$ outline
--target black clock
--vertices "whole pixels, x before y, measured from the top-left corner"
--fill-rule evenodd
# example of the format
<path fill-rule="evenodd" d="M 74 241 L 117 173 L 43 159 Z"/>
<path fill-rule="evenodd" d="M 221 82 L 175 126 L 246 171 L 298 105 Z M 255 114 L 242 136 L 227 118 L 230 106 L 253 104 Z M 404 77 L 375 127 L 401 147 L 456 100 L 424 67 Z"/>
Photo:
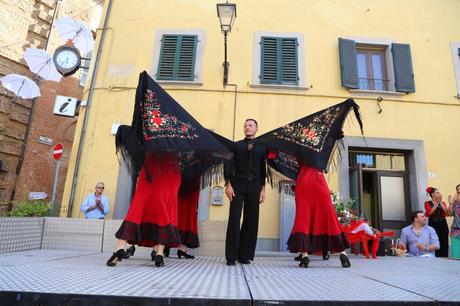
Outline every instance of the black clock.
<path fill-rule="evenodd" d="M 80 68 L 81 64 L 81 57 L 80 53 L 78 49 L 74 47 L 66 45 L 64 45 L 59 47 L 54 51 L 53 60 L 58 71 L 60 73 L 64 76 L 69 76 L 73 74 Z"/>

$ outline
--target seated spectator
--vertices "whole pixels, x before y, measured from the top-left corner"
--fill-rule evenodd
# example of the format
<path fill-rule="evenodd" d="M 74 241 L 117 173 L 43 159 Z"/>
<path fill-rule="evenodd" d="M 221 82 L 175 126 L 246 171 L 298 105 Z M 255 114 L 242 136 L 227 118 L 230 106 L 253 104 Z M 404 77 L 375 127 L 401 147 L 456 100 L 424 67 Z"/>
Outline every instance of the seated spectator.
<path fill-rule="evenodd" d="M 108 199 L 103 193 L 105 187 L 103 182 L 97 182 L 95 189 L 95 193 L 92 193 L 87 196 L 81 206 L 81 210 L 85 215 L 85 219 L 104 219 L 105 215 L 109 214 L 109 203 Z"/>
<path fill-rule="evenodd" d="M 401 234 L 401 241 L 406 245 L 407 252 L 406 256 L 431 257 L 435 258 L 435 251 L 439 249 L 440 247 L 439 239 L 434 229 L 426 224 L 426 218 L 425 214 L 421 211 L 414 211 L 411 216 L 412 224 L 402 229 Z"/>

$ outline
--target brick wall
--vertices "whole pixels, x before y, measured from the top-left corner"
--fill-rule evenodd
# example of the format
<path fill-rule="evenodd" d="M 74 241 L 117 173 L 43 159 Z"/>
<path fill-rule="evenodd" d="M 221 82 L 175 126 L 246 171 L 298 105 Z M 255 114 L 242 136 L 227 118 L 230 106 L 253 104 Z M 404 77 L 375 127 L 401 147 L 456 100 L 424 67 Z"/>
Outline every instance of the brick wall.
<path fill-rule="evenodd" d="M 53 108 L 56 95 L 70 96 L 81 100 L 82 89 L 77 78 L 64 78 L 58 83 L 50 81 L 41 81 L 40 86 L 42 95 L 34 101 L 35 104 L 24 156 L 24 161 L 18 178 L 14 200 L 18 202 L 28 198 L 28 192 L 46 192 L 51 200 L 56 163 L 52 156 L 54 146 L 58 143 L 62 143 L 64 148 L 64 152 L 60 162 L 59 179 L 56 202 L 60 203 L 62 196 L 69 158 L 77 119 L 53 115 Z M 43 144 L 38 142 L 40 136 L 44 136 L 53 140 L 51 145 Z"/>
<path fill-rule="evenodd" d="M 63 142 L 65 150 L 60 172 L 60 186 L 63 186 L 67 169 L 67 162 L 73 138 L 76 120 L 52 115 L 52 109 L 56 94 L 80 98 L 83 90 L 76 78 L 63 78 L 59 84 L 54 82 L 42 81 L 40 85 L 42 97 L 36 99 L 30 127 L 30 133 L 25 150 L 20 175 L 16 175 L 21 154 L 32 105 L 32 101 L 19 99 L 13 103 L 13 95 L 4 93 L 4 88 L 0 84 L 0 153 L 0 159 L 3 163 L 4 171 L 0 170 L 0 211 L 9 209 L 12 199 L 19 201 L 27 197 L 28 191 L 45 191 L 51 196 L 55 162 L 51 158 L 51 150 L 57 142 Z M 57 47 L 64 43 L 58 36 L 57 32 L 51 25 L 56 5 L 56 0 L 8 0 L 0 2 L 0 77 L 12 73 L 17 73 L 32 77 L 23 59 L 24 50 L 29 47 L 44 48 L 49 40 L 47 50 L 51 55 Z M 81 20 L 94 30 L 98 24 L 104 1 L 98 0 L 67 0 L 59 2 L 56 19 L 65 16 Z M 53 147 L 37 143 L 39 135 L 53 139 Z M 58 200 L 63 193 L 60 189 Z M 14 195 L 13 189 L 17 190 Z"/>

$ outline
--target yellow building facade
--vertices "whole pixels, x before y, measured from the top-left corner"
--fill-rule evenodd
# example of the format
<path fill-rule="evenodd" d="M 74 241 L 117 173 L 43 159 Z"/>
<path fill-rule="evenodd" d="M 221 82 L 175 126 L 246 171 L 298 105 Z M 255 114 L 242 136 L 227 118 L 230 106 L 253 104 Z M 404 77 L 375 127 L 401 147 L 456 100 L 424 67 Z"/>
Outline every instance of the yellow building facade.
<path fill-rule="evenodd" d="M 338 0 L 276 1 L 272 0 L 236 1 L 237 15 L 231 32 L 228 36 L 229 86 L 223 86 L 224 37 L 220 30 L 215 1 L 162 1 L 142 0 L 132 1 L 110 0 L 105 2 L 105 11 L 98 34 L 98 61 L 94 67 L 93 79 L 84 91 L 89 101 L 80 114 L 67 177 L 61 212 L 62 216 L 82 217 L 79 207 L 85 196 L 93 190 L 97 181 L 104 181 L 111 206 L 110 218 L 121 218 L 129 197 L 122 190 L 129 189 L 130 183 L 116 156 L 113 131 L 118 124 L 130 124 L 139 72 L 145 70 L 203 125 L 228 138 L 237 140 L 243 138 L 243 121 L 247 118 L 258 119 L 260 134 L 351 97 L 360 105 L 364 124 L 365 140 L 361 137 L 357 123 L 350 120 L 344 127 L 345 137 L 338 157 L 327 175 L 330 187 L 344 198 L 352 197 L 359 200 L 361 210 L 374 226 L 384 229 L 399 229 L 406 223 L 410 211 L 421 208 L 427 197 L 424 191 L 427 185 L 437 186 L 447 196 L 455 191 L 454 186 L 460 183 L 460 164 L 458 160 L 460 149 L 460 27 L 458 21 L 460 2 L 443 0 L 399 1 Z M 266 250 L 274 250 L 283 245 L 293 211 L 293 200 L 287 195 L 267 188 L 268 198 L 261 208 L 259 238 L 269 240 Z M 207 210 L 202 219 L 227 220 L 229 204 L 225 198 L 222 205 L 212 205 L 211 191 L 207 189 L 200 197 L 200 210 Z"/>

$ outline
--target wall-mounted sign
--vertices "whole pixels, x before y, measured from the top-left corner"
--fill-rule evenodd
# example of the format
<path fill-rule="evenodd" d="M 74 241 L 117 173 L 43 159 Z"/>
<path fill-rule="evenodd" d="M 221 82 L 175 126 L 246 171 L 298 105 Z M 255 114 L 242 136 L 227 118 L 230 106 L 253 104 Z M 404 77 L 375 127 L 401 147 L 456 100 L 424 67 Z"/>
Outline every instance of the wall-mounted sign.
<path fill-rule="evenodd" d="M 53 114 L 62 116 L 73 117 L 76 115 L 77 104 L 78 104 L 77 98 L 70 97 L 57 95 L 55 101 L 53 112 Z"/>
<path fill-rule="evenodd" d="M 223 202 L 224 188 L 220 186 L 213 186 L 211 190 L 211 204 L 214 205 L 219 206 L 223 205 Z"/>
<path fill-rule="evenodd" d="M 45 192 L 29 192 L 29 200 L 39 200 L 46 199 L 48 196 L 49 195 Z"/>
<path fill-rule="evenodd" d="M 49 145 L 51 146 L 53 142 L 54 141 L 50 138 L 43 136 L 39 136 L 38 142 L 42 144 Z"/>

